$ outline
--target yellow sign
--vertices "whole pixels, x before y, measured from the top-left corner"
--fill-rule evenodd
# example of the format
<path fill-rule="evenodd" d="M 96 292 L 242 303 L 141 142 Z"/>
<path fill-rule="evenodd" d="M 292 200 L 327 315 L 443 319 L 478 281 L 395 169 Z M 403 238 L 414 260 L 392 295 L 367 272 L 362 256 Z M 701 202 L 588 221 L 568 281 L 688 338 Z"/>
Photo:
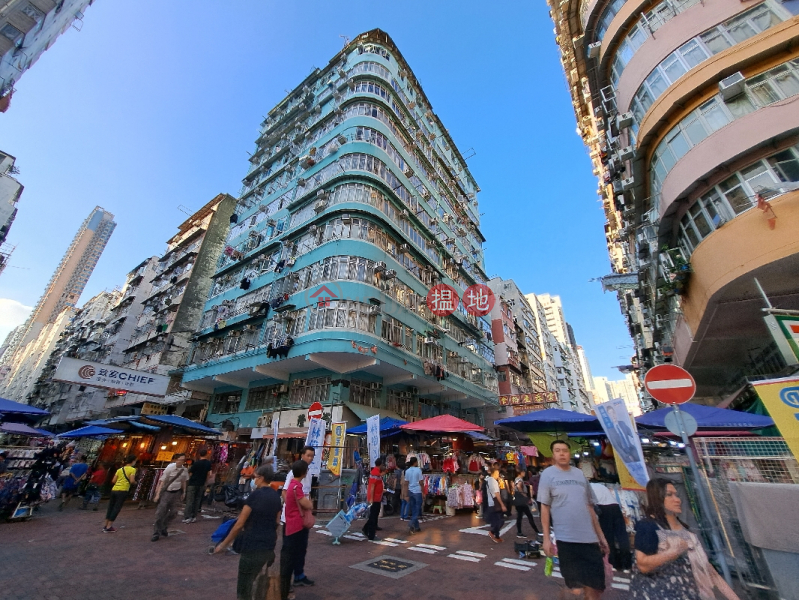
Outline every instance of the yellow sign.
<path fill-rule="evenodd" d="M 156 463 L 161 461 L 166 462 L 171 462 L 174 453 L 169 450 L 164 451 L 159 451 L 156 457 Z"/>
<path fill-rule="evenodd" d="M 141 415 L 163 415 L 167 414 L 168 406 L 149 402 L 144 402 L 141 411 Z"/>
<path fill-rule="evenodd" d="M 799 377 L 786 378 L 761 381 L 752 383 L 791 451 L 795 457 L 799 457 Z"/>
<path fill-rule="evenodd" d="M 344 454 L 344 443 L 346 431 L 346 423 L 341 422 L 332 424 L 332 438 L 327 465 L 332 474 L 336 476 L 340 476 Z"/>

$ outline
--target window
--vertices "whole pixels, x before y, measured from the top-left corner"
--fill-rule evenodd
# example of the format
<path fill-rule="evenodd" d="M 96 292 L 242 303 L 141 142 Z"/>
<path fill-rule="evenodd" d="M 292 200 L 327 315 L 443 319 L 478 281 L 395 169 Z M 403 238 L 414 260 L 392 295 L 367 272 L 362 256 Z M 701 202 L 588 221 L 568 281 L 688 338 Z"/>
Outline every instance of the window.
<path fill-rule="evenodd" d="M 0 29 L 0 34 L 15 43 L 24 33 L 9 23 L 8 23 L 1 28 Z"/>
<path fill-rule="evenodd" d="M 285 391 L 280 391 L 288 388 L 284 384 L 261 387 L 250 389 L 248 393 L 245 410 L 249 411 L 254 410 L 262 410 L 280 407 L 281 401 L 286 395 Z"/>
<path fill-rule="evenodd" d="M 396 319 L 385 314 L 382 319 L 381 328 L 381 336 L 384 340 L 397 345 L 401 345 L 403 341 L 403 324 Z"/>
<path fill-rule="evenodd" d="M 22 10 L 22 12 L 37 23 L 43 20 L 46 16 L 44 12 L 39 9 L 31 4 L 27 4 Z"/>
<path fill-rule="evenodd" d="M 328 402 L 331 382 L 331 377 L 318 377 L 310 379 L 296 379 L 291 382 L 289 396 L 289 404 L 295 406 L 309 406 L 315 402 L 323 403 Z"/>
<path fill-rule="evenodd" d="M 221 394 L 217 396 L 214 405 L 213 413 L 222 414 L 237 413 L 241 401 L 242 391 L 225 394 Z"/>
<path fill-rule="evenodd" d="M 356 379 L 350 381 L 349 393 L 351 402 L 358 404 L 375 408 L 380 408 L 382 388 L 382 383 L 374 382 L 369 382 Z"/>

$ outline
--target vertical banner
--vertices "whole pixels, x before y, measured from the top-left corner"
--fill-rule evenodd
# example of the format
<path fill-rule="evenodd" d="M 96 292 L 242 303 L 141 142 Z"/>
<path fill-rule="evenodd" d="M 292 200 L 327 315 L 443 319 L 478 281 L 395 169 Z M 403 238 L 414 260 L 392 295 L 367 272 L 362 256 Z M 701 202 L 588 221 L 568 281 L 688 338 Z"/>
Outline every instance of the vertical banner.
<path fill-rule="evenodd" d="M 799 378 L 795 377 L 785 378 L 751 382 L 794 456 L 799 458 Z"/>
<path fill-rule="evenodd" d="M 309 474 L 318 476 L 321 472 L 322 451 L 324 447 L 325 427 L 325 423 L 322 419 L 314 418 L 310 420 L 305 446 L 312 446 L 315 450 L 314 458 L 308 469 Z"/>
<path fill-rule="evenodd" d="M 649 480 L 642 449 L 635 425 L 628 413 L 623 399 L 617 398 L 596 405 L 596 412 L 602 426 L 613 448 L 615 454 L 624 464 L 631 475 L 639 485 L 646 486 Z"/>
<path fill-rule="evenodd" d="M 333 475 L 340 476 L 343 457 L 344 445 L 346 430 L 346 423 L 332 423 L 332 437 L 327 466 Z"/>
<path fill-rule="evenodd" d="M 373 415 L 367 419 L 367 448 L 369 456 L 369 464 L 370 468 L 375 466 L 375 460 L 380 456 L 380 436 L 379 431 L 380 425 L 379 421 L 380 421 L 379 415 Z"/>
<path fill-rule="evenodd" d="M 277 457 L 278 435 L 279 429 L 280 415 L 273 415 L 272 423 L 273 437 L 273 443 L 271 453 L 273 466 L 273 470 L 276 474 L 278 469 Z"/>

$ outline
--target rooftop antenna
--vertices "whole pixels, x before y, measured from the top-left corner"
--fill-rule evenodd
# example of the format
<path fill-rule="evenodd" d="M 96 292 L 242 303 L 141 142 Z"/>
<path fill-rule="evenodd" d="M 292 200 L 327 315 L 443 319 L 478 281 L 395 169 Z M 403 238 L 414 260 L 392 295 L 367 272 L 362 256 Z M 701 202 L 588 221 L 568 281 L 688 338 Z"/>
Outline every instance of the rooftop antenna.
<path fill-rule="evenodd" d="M 345 47 L 350 44 L 350 39 L 348 36 L 339 34 L 339 37 L 344 39 L 343 47 Z"/>
<path fill-rule="evenodd" d="M 181 204 L 177 207 L 179 211 L 180 211 L 187 215 L 188 216 L 192 216 L 193 212 L 187 207 L 186 206 Z"/>

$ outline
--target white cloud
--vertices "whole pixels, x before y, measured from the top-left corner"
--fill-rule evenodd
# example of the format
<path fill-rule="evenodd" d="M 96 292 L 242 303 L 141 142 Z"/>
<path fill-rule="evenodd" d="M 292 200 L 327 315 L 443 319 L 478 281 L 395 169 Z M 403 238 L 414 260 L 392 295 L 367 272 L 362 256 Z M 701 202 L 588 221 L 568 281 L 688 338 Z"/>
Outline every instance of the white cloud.
<path fill-rule="evenodd" d="M 0 298 L 0 345 L 4 341 L 9 332 L 16 327 L 24 323 L 34 307 L 26 306 L 19 302 L 14 300 L 4 298 Z"/>

